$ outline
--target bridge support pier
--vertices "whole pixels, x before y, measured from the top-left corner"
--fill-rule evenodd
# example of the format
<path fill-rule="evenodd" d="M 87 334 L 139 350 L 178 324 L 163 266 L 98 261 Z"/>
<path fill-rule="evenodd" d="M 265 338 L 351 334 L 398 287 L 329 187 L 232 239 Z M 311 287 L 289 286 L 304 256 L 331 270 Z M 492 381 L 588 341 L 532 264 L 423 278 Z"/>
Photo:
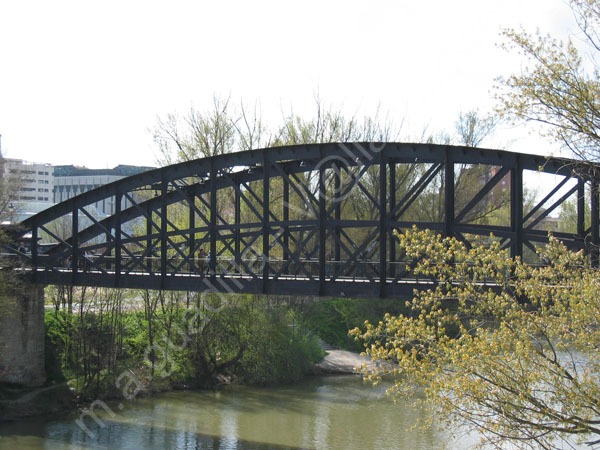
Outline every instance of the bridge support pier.
<path fill-rule="evenodd" d="M 0 292 L 0 306 L 2 313 L 0 317 L 0 383 L 10 383 L 33 387 L 42 385 L 45 380 L 45 351 L 44 347 L 45 337 L 44 314 L 44 286 L 25 283 L 17 287 L 7 287 Z"/>

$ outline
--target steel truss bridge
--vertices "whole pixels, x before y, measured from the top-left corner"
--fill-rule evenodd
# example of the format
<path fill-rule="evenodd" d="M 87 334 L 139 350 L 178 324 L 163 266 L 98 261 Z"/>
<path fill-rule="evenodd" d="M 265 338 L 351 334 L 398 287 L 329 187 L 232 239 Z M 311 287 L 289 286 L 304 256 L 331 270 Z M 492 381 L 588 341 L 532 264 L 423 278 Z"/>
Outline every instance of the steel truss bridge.
<path fill-rule="evenodd" d="M 570 201 L 573 219 L 570 230 L 553 233 L 571 248 L 594 252 L 600 243 L 598 180 L 595 167 L 571 160 L 477 148 L 403 143 L 350 143 L 287 146 L 219 155 L 160 168 L 116 181 L 62 202 L 22 222 L 21 239 L 28 244 L 15 252 L 28 263 L 33 283 L 99 286 L 105 287 L 351 297 L 403 297 L 411 293 L 414 286 L 431 280 L 417 280 L 407 270 L 413 262 L 407 261 L 394 231 L 416 226 L 431 229 L 467 242 L 489 242 L 491 232 L 515 256 L 521 256 L 548 240 L 546 226 L 553 211 Z M 532 204 L 524 195 L 524 177 L 539 174 L 551 174 L 547 195 Z M 104 202 L 114 204 L 114 214 L 101 217 L 94 206 Z"/>

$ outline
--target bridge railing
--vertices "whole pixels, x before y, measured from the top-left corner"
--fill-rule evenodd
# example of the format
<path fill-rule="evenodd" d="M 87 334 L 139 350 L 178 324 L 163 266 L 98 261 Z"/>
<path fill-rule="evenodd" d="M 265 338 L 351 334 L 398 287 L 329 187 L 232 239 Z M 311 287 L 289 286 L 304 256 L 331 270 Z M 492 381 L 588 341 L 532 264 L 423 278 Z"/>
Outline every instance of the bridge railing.
<path fill-rule="evenodd" d="M 212 276 L 220 278 L 259 279 L 263 276 L 263 261 L 259 259 L 238 259 L 223 257 L 216 260 L 216 274 L 209 271 L 209 258 L 202 258 L 189 264 L 186 259 L 180 258 L 181 268 L 175 276 L 201 280 Z M 380 263 L 369 260 L 359 261 L 326 261 L 324 283 L 381 283 L 379 276 Z M 80 276 L 86 274 L 115 276 L 116 257 L 88 255 L 79 259 L 77 267 L 73 267 L 70 261 L 64 260 L 60 263 L 51 260 L 51 256 L 41 254 L 40 258 L 46 268 L 38 268 L 35 272 L 52 271 Z M 268 280 L 296 281 L 301 282 L 310 281 L 319 282 L 321 272 L 318 259 L 310 258 L 290 262 L 286 260 L 274 258 L 268 261 Z M 384 281 L 389 285 L 412 284 L 434 286 L 442 280 L 416 273 L 410 269 L 416 261 L 407 260 L 399 262 L 386 262 L 387 276 Z M 147 275 L 160 276 L 161 260 L 158 256 L 143 258 L 143 266 L 134 267 L 120 275 L 143 276 Z M 5 263 L 22 266 L 22 256 L 13 252 L 4 252 L 0 256 Z M 476 281 L 484 286 L 497 286 L 496 281 L 491 278 Z M 535 265 L 533 267 L 546 267 L 550 262 Z M 510 280 L 510 273 L 505 273 L 505 279 Z M 127 262 L 131 258 L 124 257 L 123 262 Z"/>
<path fill-rule="evenodd" d="M 218 258 L 215 265 L 216 269 L 214 274 L 210 272 L 209 258 L 196 259 L 191 263 L 182 258 L 175 258 L 173 261 L 181 266 L 176 276 L 208 277 L 213 276 L 257 278 L 262 277 L 264 261 L 260 259 L 250 259 Z M 380 262 L 368 260 L 358 261 L 327 261 L 325 268 L 325 281 L 356 282 L 354 281 L 371 282 L 380 280 Z M 268 275 L 270 279 L 319 281 L 320 265 L 316 258 L 290 261 L 274 258 L 268 261 Z M 52 256 L 40 255 L 41 267 L 46 266 L 46 271 L 55 270 L 80 274 L 93 273 L 115 274 L 116 258 L 109 256 L 86 256 L 78 259 L 77 268 L 73 267 L 70 260 L 52 261 Z M 413 260 L 396 262 L 386 261 L 387 283 L 412 281 L 417 282 L 435 282 L 433 278 L 411 272 L 409 268 L 415 264 Z M 122 267 L 126 270 L 120 274 L 143 275 L 160 275 L 161 259 L 157 257 L 128 258 L 122 257 Z M 134 262 L 137 264 L 128 270 L 127 262 Z M 10 258 L 18 258 L 14 254 Z"/>

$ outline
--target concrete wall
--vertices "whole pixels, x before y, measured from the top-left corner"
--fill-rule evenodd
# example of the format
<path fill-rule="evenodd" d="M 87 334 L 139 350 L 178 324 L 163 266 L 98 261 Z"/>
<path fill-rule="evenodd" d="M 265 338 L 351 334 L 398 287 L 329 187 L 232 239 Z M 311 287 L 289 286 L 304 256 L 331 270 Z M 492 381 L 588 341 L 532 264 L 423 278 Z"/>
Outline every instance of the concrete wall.
<path fill-rule="evenodd" d="M 31 285 L 25 285 L 21 287 L 0 292 L 0 382 L 21 384 L 27 386 L 38 386 L 43 384 L 45 380 L 44 362 L 45 358 L 44 343 L 45 336 L 44 315 L 44 293 L 43 286 Z"/>

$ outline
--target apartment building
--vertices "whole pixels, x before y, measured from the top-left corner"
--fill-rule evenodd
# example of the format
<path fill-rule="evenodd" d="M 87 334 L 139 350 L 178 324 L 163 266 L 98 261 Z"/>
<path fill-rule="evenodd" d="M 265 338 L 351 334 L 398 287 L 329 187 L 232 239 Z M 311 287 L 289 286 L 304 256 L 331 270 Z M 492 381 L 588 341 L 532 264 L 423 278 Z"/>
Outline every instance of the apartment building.
<path fill-rule="evenodd" d="M 15 221 L 21 221 L 28 217 L 37 213 L 53 205 L 53 196 L 54 184 L 53 169 L 51 164 L 29 162 L 19 159 L 3 158 L 0 170 L 1 177 L 9 184 L 13 198 L 10 207 Z"/>

